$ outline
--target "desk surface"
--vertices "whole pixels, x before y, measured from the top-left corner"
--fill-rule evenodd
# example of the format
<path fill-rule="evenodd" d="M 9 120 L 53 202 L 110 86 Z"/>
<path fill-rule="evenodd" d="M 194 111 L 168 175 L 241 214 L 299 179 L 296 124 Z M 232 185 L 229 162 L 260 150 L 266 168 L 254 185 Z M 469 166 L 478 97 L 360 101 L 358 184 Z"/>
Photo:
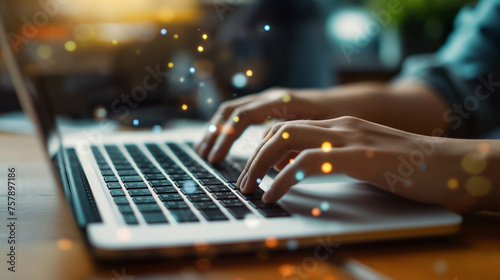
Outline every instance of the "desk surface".
<path fill-rule="evenodd" d="M 339 246 L 326 260 L 315 258 L 313 247 L 293 252 L 262 252 L 238 256 L 221 257 L 214 259 L 194 259 L 171 261 L 158 261 L 139 264 L 135 262 L 99 263 L 92 260 L 79 233 L 74 227 L 70 216 L 59 201 L 57 190 L 50 175 L 49 168 L 43 159 L 40 147 L 34 136 L 0 133 L 0 178 L 2 187 L 0 191 L 0 240 L 0 253 L 5 261 L 8 247 L 5 241 L 9 233 L 5 226 L 7 219 L 6 175 L 8 166 L 17 168 L 17 252 L 16 273 L 9 272 L 7 263 L 2 260 L 0 267 L 0 279 L 114 279 L 118 280 L 145 279 L 318 279 L 326 280 L 341 279 L 354 279 L 354 275 L 365 275 L 364 279 L 388 279 L 500 279 L 500 215 L 475 213 L 465 216 L 462 230 L 458 235 L 437 238 Z"/>

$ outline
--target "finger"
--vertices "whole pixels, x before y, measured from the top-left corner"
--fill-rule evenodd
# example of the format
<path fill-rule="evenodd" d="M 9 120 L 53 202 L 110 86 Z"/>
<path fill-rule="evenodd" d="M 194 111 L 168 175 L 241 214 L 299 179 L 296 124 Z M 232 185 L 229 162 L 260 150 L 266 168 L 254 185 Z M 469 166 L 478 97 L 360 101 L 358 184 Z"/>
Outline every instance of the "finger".
<path fill-rule="evenodd" d="M 264 195 L 262 200 L 266 203 L 274 203 L 280 199 L 291 187 L 307 177 L 315 174 L 336 173 L 349 173 L 350 170 L 360 168 L 356 162 L 354 154 L 355 150 L 347 148 L 336 148 L 326 153 L 321 149 L 311 149 L 304 151 L 295 159 L 294 163 L 286 166 L 275 178 L 268 191 Z"/>
<path fill-rule="evenodd" d="M 259 184 L 258 179 L 262 179 L 271 167 L 279 163 L 291 152 L 299 152 L 306 149 L 311 149 L 320 148 L 323 142 L 333 138 L 339 147 L 343 144 L 342 134 L 326 128 L 300 124 L 289 124 L 283 126 L 271 139 L 267 141 L 255 157 L 248 170 L 247 177 L 247 181 L 242 186 L 243 192 L 253 192 Z"/>
<path fill-rule="evenodd" d="M 229 117 L 232 113 L 237 107 L 242 106 L 253 101 L 257 97 L 253 95 L 225 102 L 219 107 L 214 115 L 207 125 L 205 134 L 202 139 L 199 143 L 195 145 L 195 151 L 202 157 L 206 158 L 212 146 L 220 133 L 221 128 L 221 124 L 225 123 Z"/>
<path fill-rule="evenodd" d="M 294 152 L 290 152 L 285 158 L 285 159 L 281 161 L 281 162 L 274 166 L 274 168 L 276 171 L 280 171 L 284 169 L 288 164 L 293 163 L 293 162 L 295 158 L 300 153 Z"/>
<path fill-rule="evenodd" d="M 296 121 L 280 122 L 275 124 L 268 132 L 265 136 L 263 141 L 259 147 L 255 150 L 253 154 L 249 159 L 244 169 L 245 174 L 246 173 L 250 167 L 254 160 L 256 155 L 260 152 L 260 150 L 266 142 L 274 136 L 283 126 L 288 125 L 308 125 L 328 128 L 330 126 L 329 122 L 324 120 L 320 121 L 302 120 L 294 120 Z M 285 131 L 283 132 L 286 132 L 286 128 Z"/>
<path fill-rule="evenodd" d="M 220 134 L 209 152 L 208 159 L 210 163 L 216 163 L 221 161 L 226 155 L 234 142 L 243 132 L 249 125 L 262 123 L 268 119 L 269 114 L 276 105 L 276 104 L 265 99 L 257 101 L 256 99 L 254 102 L 236 108 L 223 126 Z"/>

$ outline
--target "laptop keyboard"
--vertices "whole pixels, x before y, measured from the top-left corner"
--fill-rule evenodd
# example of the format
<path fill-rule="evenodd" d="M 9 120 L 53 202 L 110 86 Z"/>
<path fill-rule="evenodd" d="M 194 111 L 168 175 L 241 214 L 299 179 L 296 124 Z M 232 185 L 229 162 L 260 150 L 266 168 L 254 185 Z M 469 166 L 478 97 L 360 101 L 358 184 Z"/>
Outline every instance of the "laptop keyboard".
<path fill-rule="evenodd" d="M 173 220 L 177 223 L 198 223 L 203 220 L 210 222 L 219 221 L 228 221 L 233 218 L 239 220 L 243 219 L 249 214 L 260 215 L 266 218 L 287 217 L 291 215 L 277 204 L 264 204 L 261 199 L 264 192 L 260 187 L 252 194 L 242 194 L 236 186 L 236 181 L 240 172 L 227 161 L 212 167 L 206 162 L 212 169 L 207 169 L 176 143 L 165 143 L 168 148 L 178 160 L 179 164 L 157 144 L 147 143 L 144 147 L 154 159 L 154 163 L 136 144 L 127 144 L 123 147 L 132 160 L 130 161 L 118 145 L 105 145 L 104 150 L 109 157 L 110 163 L 96 145 L 91 147 L 94 156 L 106 186 L 125 222 L 130 225 L 142 224 L 139 214 L 147 224 L 167 224 Z M 220 179 L 214 173 L 219 175 Z"/>

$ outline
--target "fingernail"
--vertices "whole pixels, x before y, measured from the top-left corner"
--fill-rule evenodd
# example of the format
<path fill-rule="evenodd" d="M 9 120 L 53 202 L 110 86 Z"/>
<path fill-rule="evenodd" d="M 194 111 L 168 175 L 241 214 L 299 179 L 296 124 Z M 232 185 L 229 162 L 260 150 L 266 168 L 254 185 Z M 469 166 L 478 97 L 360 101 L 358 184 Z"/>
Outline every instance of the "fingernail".
<path fill-rule="evenodd" d="M 237 181 L 237 182 L 238 187 L 241 183 L 243 179 L 246 175 L 247 174 L 246 170 L 243 170 L 243 171 L 240 175 Z"/>
<path fill-rule="evenodd" d="M 241 186 L 241 191 L 243 192 L 245 190 L 247 181 L 248 181 L 248 174 L 248 173 L 244 175 L 246 176 L 242 179 Z"/>

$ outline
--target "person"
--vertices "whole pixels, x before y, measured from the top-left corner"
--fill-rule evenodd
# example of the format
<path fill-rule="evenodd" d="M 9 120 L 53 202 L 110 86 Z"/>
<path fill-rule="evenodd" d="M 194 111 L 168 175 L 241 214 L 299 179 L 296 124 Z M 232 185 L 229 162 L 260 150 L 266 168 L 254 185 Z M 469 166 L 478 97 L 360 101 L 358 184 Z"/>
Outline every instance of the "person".
<path fill-rule="evenodd" d="M 500 212 L 500 140 L 488 139 L 485 135 L 494 131 L 500 123 L 500 1 L 482 0 L 474 6 L 467 6 L 459 12 L 455 21 L 454 30 L 445 43 L 436 53 L 411 57 L 405 61 L 400 74 L 390 83 L 366 82 L 320 90 L 296 90 L 275 88 L 223 103 L 209 122 L 220 127 L 227 125 L 235 129 L 208 131 L 194 149 L 211 163 L 217 163 L 225 157 L 233 143 L 249 125 L 266 122 L 277 111 L 286 110 L 290 118 L 273 126 L 248 162 L 237 183 L 243 193 L 253 192 L 270 167 L 274 167 L 280 171 L 262 199 L 267 203 L 276 202 L 295 184 L 306 176 L 328 173 L 343 173 L 351 177 L 368 182 L 379 188 L 416 201 L 441 205 L 459 213 L 484 210 Z"/>

